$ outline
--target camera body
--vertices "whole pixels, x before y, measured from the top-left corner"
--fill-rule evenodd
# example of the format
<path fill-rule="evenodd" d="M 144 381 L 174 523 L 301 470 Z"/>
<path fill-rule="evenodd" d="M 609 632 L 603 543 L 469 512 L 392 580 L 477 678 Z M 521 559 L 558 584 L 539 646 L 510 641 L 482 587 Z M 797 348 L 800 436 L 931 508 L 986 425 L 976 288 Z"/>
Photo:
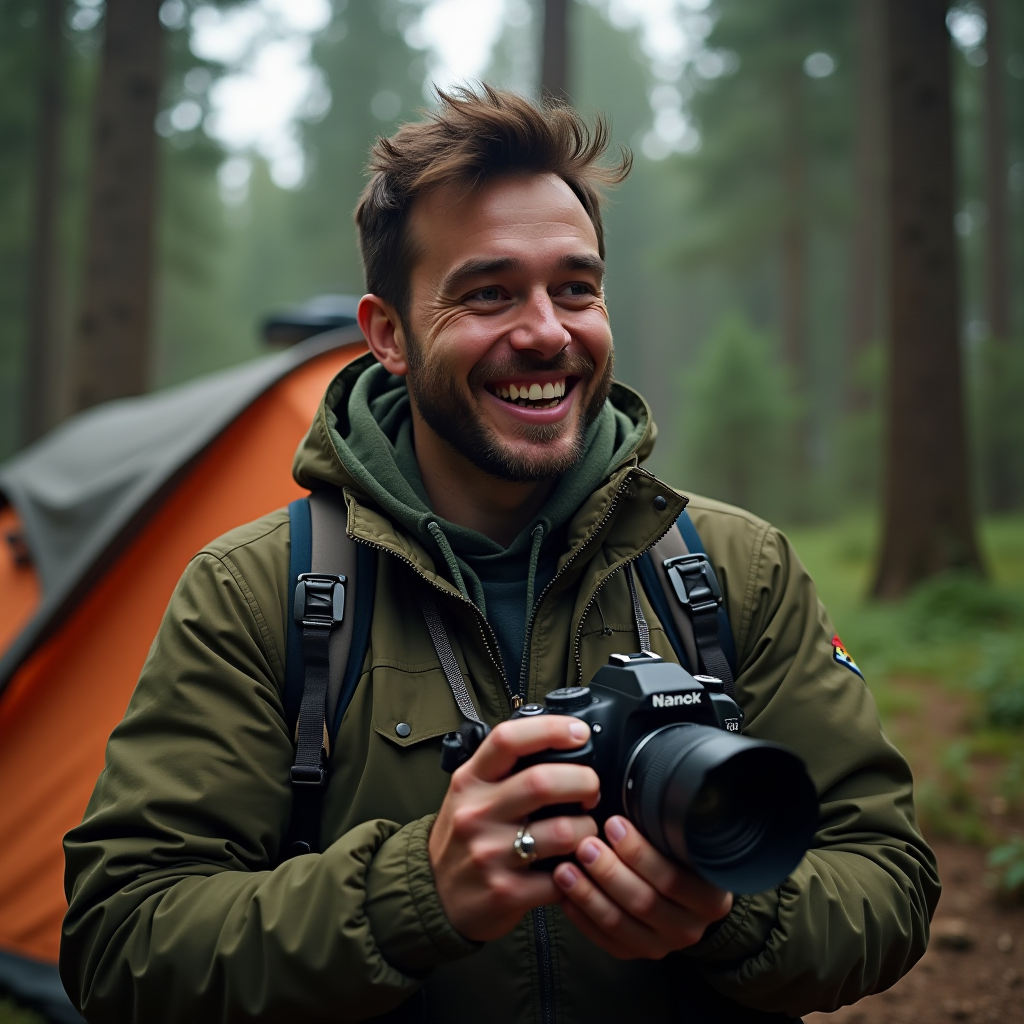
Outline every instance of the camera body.
<path fill-rule="evenodd" d="M 541 763 L 585 764 L 595 769 L 601 781 L 602 802 L 590 813 L 600 825 L 611 815 L 628 814 L 628 798 L 636 783 L 630 772 L 638 766 L 634 753 L 646 738 L 669 726 L 685 723 L 710 727 L 738 734 L 742 728 L 744 713 L 725 691 L 721 680 L 708 676 L 694 676 L 676 664 L 664 660 L 650 652 L 610 655 L 609 662 L 597 671 L 589 686 L 557 689 L 548 694 L 544 704 L 526 704 L 513 713 L 512 719 L 535 717 L 544 714 L 570 714 L 589 724 L 592 736 L 583 747 L 568 751 L 547 750 L 518 761 L 516 771 Z M 557 806 L 545 808 L 537 817 L 549 817 L 567 813 L 582 813 L 582 809 Z"/>

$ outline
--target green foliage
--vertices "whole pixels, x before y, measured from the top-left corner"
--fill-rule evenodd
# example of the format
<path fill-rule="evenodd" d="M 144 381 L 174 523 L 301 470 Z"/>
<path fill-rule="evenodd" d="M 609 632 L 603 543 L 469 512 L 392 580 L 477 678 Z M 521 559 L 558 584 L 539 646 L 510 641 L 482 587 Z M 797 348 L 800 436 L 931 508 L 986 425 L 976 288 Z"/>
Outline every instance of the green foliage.
<path fill-rule="evenodd" d="M 1008 842 L 997 847 L 989 853 L 988 864 L 998 870 L 1000 888 L 1011 895 L 1024 896 L 1024 837 L 1016 836 Z"/>
<path fill-rule="evenodd" d="M 780 478 L 779 467 L 785 465 L 789 431 L 796 409 L 784 370 L 780 367 L 770 340 L 755 330 L 741 314 L 733 313 L 723 318 L 692 369 L 681 376 L 684 416 L 683 443 L 685 466 L 683 480 L 694 489 L 766 515 L 777 513 L 784 500 L 785 478 Z"/>
<path fill-rule="evenodd" d="M 836 495 L 841 497 L 848 507 L 864 508 L 876 505 L 881 493 L 882 461 L 884 434 L 884 407 L 886 368 L 886 350 L 882 344 L 876 342 L 861 353 L 854 371 L 856 387 L 865 399 L 863 406 L 844 415 L 838 423 L 839 457 L 831 468 L 830 481 Z"/>
<path fill-rule="evenodd" d="M 983 696 L 986 718 L 993 726 L 1010 728 L 1024 726 L 1024 643 L 1018 635 L 989 638 L 983 650 L 982 663 L 974 679 L 974 685 Z"/>

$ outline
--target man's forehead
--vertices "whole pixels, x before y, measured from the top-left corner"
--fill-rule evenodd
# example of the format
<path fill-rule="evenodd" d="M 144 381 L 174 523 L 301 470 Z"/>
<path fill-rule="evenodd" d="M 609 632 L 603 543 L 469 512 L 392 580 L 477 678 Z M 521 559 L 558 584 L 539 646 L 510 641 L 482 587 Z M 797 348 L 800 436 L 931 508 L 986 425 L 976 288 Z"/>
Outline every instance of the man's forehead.
<path fill-rule="evenodd" d="M 462 258 L 478 248 L 511 247 L 540 243 L 557 244 L 561 240 L 575 248 L 598 250 L 596 231 L 580 200 L 566 183 L 555 174 L 506 176 L 493 179 L 473 191 L 451 185 L 420 196 L 414 204 L 410 221 L 414 244 L 419 254 L 416 264 L 433 263 L 443 273 L 442 265 Z"/>

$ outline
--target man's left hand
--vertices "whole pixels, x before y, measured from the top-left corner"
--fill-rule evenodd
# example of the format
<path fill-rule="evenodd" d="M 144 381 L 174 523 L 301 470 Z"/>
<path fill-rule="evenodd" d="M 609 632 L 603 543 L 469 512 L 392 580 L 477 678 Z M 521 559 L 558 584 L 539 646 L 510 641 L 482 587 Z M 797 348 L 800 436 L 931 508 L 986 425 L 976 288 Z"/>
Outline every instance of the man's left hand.
<path fill-rule="evenodd" d="M 698 943 L 711 923 L 725 917 L 732 907 L 733 895 L 710 884 L 691 871 L 666 859 L 624 817 L 614 816 L 605 823 L 605 834 L 611 846 L 594 837 L 583 838 L 575 852 L 579 864 L 563 863 L 554 870 L 554 880 L 564 895 L 563 910 L 571 922 L 600 947 L 618 959 L 661 959 L 669 953 Z"/>

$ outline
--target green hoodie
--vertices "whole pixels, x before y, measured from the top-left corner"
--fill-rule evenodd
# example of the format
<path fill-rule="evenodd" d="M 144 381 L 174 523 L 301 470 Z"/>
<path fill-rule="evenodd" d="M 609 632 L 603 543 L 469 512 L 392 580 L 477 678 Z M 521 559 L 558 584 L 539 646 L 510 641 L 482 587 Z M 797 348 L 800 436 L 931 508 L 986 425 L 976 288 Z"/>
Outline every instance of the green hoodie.
<path fill-rule="evenodd" d="M 433 595 L 480 717 L 492 725 L 508 717 L 513 696 L 492 627 L 458 585 L 426 526 L 430 514 L 420 495 L 420 526 L 402 521 L 386 493 L 416 494 L 409 480 L 369 481 L 349 420 L 353 391 L 375 372 L 366 364 L 350 366 L 333 382 L 296 459 L 296 479 L 306 487 L 334 487 L 344 494 L 351 537 L 377 554 L 374 613 L 360 679 L 333 741 L 321 823 L 322 852 L 279 862 L 293 802 L 289 774 L 295 750 L 283 710 L 284 656 L 291 593 L 288 514 L 284 509 L 228 533 L 196 555 L 177 586 L 124 719 L 110 736 L 104 769 L 81 825 L 66 837 L 68 909 L 59 968 L 72 999 L 92 1021 L 357 1021 L 392 1013 L 395 1019 L 455 1022 L 758 1021 L 836 1007 L 893 984 L 923 953 L 939 889 L 933 857 L 915 826 L 909 767 L 881 732 L 874 703 L 863 681 L 835 657 L 832 626 L 798 557 L 780 532 L 748 513 L 707 499 L 685 498 L 640 466 L 653 447 L 653 425 L 641 397 L 616 384 L 609 401 L 641 434 L 560 527 L 555 572 L 533 609 L 523 680 L 527 699 L 536 700 L 555 687 L 587 682 L 613 652 L 636 649 L 635 623 L 624 568 L 660 540 L 687 506 L 721 584 L 737 650 L 736 688 L 748 736 L 784 742 L 802 756 L 820 796 L 820 822 L 812 847 L 788 879 L 771 891 L 738 898 L 729 916 L 695 946 L 657 961 L 617 961 L 579 934 L 555 905 L 527 915 L 508 936 L 482 945 L 468 941 L 449 924 L 435 888 L 427 848 L 428 833 L 449 784 L 438 763 L 442 735 L 462 722 L 422 617 L 421 597 Z M 676 660 L 654 610 L 641 593 L 654 653 Z M 397 423 L 380 414 L 380 431 L 397 439 Z"/>
<path fill-rule="evenodd" d="M 645 409 L 636 422 L 607 402 L 586 432 L 581 460 L 562 476 L 541 510 L 507 548 L 471 529 L 450 522 L 432 512 L 415 455 L 408 389 L 404 378 L 394 377 L 368 355 L 355 367 L 358 374 L 347 400 L 347 421 L 339 425 L 337 417 L 328 416 L 331 441 L 366 493 L 394 520 L 415 536 L 447 565 L 456 586 L 479 607 L 495 630 L 509 680 L 520 680 L 527 627 L 535 596 L 541 592 L 556 572 L 558 532 L 611 471 L 638 448 L 649 426 Z"/>

